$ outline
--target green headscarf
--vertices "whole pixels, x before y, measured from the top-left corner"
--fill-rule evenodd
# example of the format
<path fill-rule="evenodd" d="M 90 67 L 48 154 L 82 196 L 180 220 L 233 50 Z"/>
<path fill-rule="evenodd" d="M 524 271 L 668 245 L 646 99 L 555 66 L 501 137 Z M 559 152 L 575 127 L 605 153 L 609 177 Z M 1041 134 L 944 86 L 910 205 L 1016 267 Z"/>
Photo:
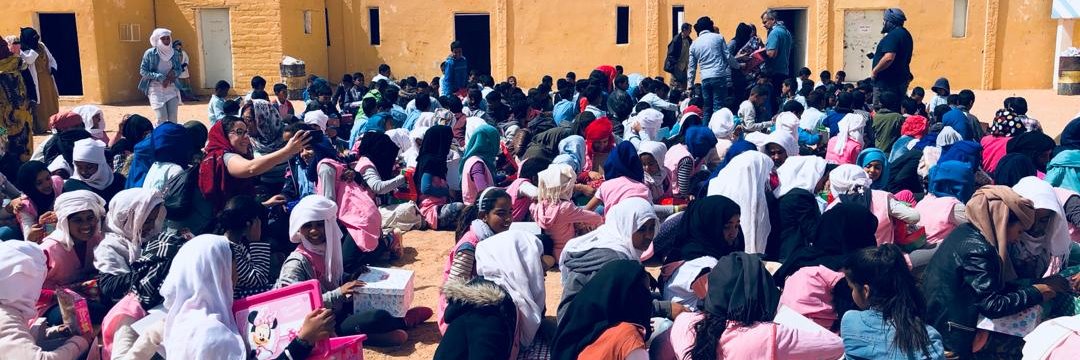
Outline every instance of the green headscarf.
<path fill-rule="evenodd" d="M 459 168 L 462 176 L 469 176 L 464 171 L 466 160 L 473 156 L 478 156 L 484 161 L 493 176 L 495 172 L 496 158 L 500 150 L 499 142 L 500 140 L 500 135 L 497 129 L 485 123 L 476 128 L 471 137 L 466 140 L 466 147 Z"/>

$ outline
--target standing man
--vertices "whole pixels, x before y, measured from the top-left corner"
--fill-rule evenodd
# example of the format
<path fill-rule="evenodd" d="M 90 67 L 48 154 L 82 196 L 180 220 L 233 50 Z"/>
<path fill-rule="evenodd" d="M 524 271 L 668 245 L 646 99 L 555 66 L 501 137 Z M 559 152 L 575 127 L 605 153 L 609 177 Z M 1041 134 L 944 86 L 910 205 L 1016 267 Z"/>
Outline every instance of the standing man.
<path fill-rule="evenodd" d="M 442 65 L 443 75 L 440 86 L 442 96 L 447 96 L 454 94 L 461 98 L 466 94 L 458 94 L 467 87 L 468 66 L 467 59 L 463 56 L 461 44 L 457 40 L 450 43 L 451 53 Z"/>
<path fill-rule="evenodd" d="M 910 63 L 913 52 L 913 39 L 909 31 L 903 27 L 907 17 L 900 8 L 890 8 L 885 11 L 882 33 L 886 34 L 879 43 L 874 54 L 871 77 L 873 81 L 873 97 L 875 106 L 880 104 L 879 96 L 884 92 L 892 92 L 902 95 L 906 95 L 908 86 L 912 78 L 910 70 Z"/>
<path fill-rule="evenodd" d="M 688 87 L 693 86 L 695 79 L 695 74 L 700 66 L 701 78 L 701 91 L 703 99 L 704 113 L 703 119 L 710 119 L 713 112 L 723 107 L 731 82 L 731 68 L 739 66 L 735 59 L 728 50 L 725 39 L 716 31 L 713 21 L 708 17 L 701 17 L 695 22 L 694 29 L 698 35 L 690 47 L 688 65 L 686 74 Z"/>
<path fill-rule="evenodd" d="M 771 88 L 768 105 L 770 114 L 778 113 L 780 102 L 780 92 L 784 80 L 790 77 L 791 73 L 790 65 L 791 51 L 793 44 L 792 36 L 783 23 L 777 20 L 778 16 L 775 10 L 768 9 L 761 16 L 762 22 L 768 33 L 765 49 L 766 59 L 764 69 L 765 74 L 769 77 Z"/>
<path fill-rule="evenodd" d="M 41 40 L 40 36 L 34 28 L 22 28 L 20 33 L 21 57 L 28 66 L 29 72 L 33 81 L 35 97 L 30 97 L 37 100 L 30 105 L 34 110 L 33 132 L 38 135 L 47 133 L 49 129 L 48 123 L 51 116 L 59 112 L 59 95 L 55 80 L 53 76 L 57 69 L 57 64 L 55 59 Z M 31 91 L 28 86 L 27 92 Z"/>
<path fill-rule="evenodd" d="M 686 71 L 688 64 L 690 47 L 692 42 L 690 36 L 691 25 L 688 22 L 681 25 L 680 31 L 668 44 L 664 67 L 665 72 L 671 74 L 673 88 L 682 89 L 686 89 Z"/>

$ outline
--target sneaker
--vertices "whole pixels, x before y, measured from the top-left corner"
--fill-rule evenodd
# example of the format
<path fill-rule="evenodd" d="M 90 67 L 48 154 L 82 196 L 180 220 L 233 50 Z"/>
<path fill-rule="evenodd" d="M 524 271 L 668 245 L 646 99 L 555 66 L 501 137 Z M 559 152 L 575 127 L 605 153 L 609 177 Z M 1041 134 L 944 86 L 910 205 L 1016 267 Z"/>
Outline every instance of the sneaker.
<path fill-rule="evenodd" d="M 408 338 L 408 334 L 403 330 L 392 330 L 394 331 L 374 334 L 367 334 L 367 338 L 364 342 L 364 345 L 378 347 L 391 347 L 404 345 Z"/>
<path fill-rule="evenodd" d="M 405 315 L 403 319 L 405 324 L 407 328 L 412 328 L 424 322 L 432 317 L 434 313 L 432 309 L 427 307 L 415 307 L 408 310 Z"/>

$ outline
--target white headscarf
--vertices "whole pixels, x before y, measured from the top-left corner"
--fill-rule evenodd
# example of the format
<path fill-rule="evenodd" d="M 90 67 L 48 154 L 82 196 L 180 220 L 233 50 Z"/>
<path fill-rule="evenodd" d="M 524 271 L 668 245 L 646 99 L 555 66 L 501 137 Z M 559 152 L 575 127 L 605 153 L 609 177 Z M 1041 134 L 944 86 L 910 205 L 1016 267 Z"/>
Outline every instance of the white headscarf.
<path fill-rule="evenodd" d="M 87 210 L 92 211 L 99 220 L 104 214 L 105 201 L 99 195 L 87 190 L 78 190 L 72 191 L 64 192 L 55 199 L 54 208 L 57 218 L 56 229 L 47 237 L 58 242 L 65 247 L 65 249 L 70 250 L 74 244 L 74 240 L 71 236 L 68 221 L 68 217 L 74 214 Z M 96 237 L 101 231 L 100 226 L 95 226 L 94 236 Z"/>
<path fill-rule="evenodd" d="M 174 53 L 174 49 L 171 43 L 169 45 L 165 45 L 161 40 L 162 37 L 169 36 L 171 37 L 171 30 L 160 28 L 156 28 L 152 33 L 149 39 L 150 45 L 157 50 L 158 54 L 161 59 L 170 59 Z"/>
<path fill-rule="evenodd" d="M 290 213 L 289 226 L 290 242 L 297 243 L 309 252 L 322 256 L 324 260 L 326 280 L 331 284 L 339 284 L 343 274 L 343 260 L 341 246 L 342 233 L 337 224 L 337 215 L 338 207 L 332 200 L 320 195 L 308 195 L 300 200 Z M 323 233 L 326 241 L 323 245 L 314 245 L 300 232 L 304 224 L 316 221 L 324 221 Z"/>
<path fill-rule="evenodd" d="M 839 197 L 839 195 L 848 194 L 861 190 L 869 191 L 872 181 L 862 167 L 851 164 L 844 164 L 838 166 L 830 172 L 829 181 L 830 191 L 834 197 Z"/>
<path fill-rule="evenodd" d="M 848 138 L 860 144 L 863 144 L 863 131 L 866 123 L 865 118 L 858 114 L 852 113 L 844 116 L 838 124 L 839 130 L 836 136 L 837 140 L 833 147 L 829 150 L 835 153 L 842 154 L 845 150 Z"/>
<path fill-rule="evenodd" d="M 780 185 L 773 191 L 777 198 L 784 196 L 793 189 L 803 189 L 813 193 L 817 185 L 823 176 L 827 163 L 823 158 L 816 156 L 794 156 L 789 158 L 776 170 Z"/>
<path fill-rule="evenodd" d="M 537 174 L 538 182 L 538 193 L 537 200 L 542 201 L 557 202 L 561 200 L 569 200 L 572 196 L 576 178 L 576 173 L 570 165 L 564 164 L 552 164 L 546 169 Z M 538 207 L 538 211 L 543 212 L 544 207 Z"/>
<path fill-rule="evenodd" d="M 466 120 L 465 130 L 465 134 L 466 144 L 471 139 L 473 135 L 477 128 L 486 123 L 486 121 L 481 118 L 477 117 L 468 117 Z"/>
<path fill-rule="evenodd" d="M 721 109 L 713 113 L 709 121 L 708 126 L 713 132 L 718 139 L 730 139 L 734 133 L 735 128 L 734 117 L 733 113 L 728 108 L 721 108 Z"/>
<path fill-rule="evenodd" d="M 704 256 L 685 261 L 680 265 L 671 276 L 665 285 L 664 292 L 664 299 L 677 302 L 694 310 L 703 299 L 697 297 L 692 288 L 695 280 L 697 280 L 703 270 L 714 268 L 718 262 L 716 258 L 709 256 Z"/>
<path fill-rule="evenodd" d="M 419 127 L 431 127 L 437 125 L 439 125 L 436 121 L 434 112 L 421 112 L 415 121 L 414 128 Z"/>
<path fill-rule="evenodd" d="M 66 170 L 69 174 L 73 174 L 74 171 L 69 163 L 65 160 L 63 156 L 56 156 L 52 162 L 47 167 L 50 173 L 54 172 L 61 169 Z"/>
<path fill-rule="evenodd" d="M 103 111 L 98 107 L 94 105 L 81 105 L 72 109 L 72 112 L 77 113 L 82 119 L 86 130 L 91 134 L 92 138 L 103 141 L 108 141 L 108 138 L 105 132 L 104 128 L 96 128 L 93 120 L 95 116 L 100 115 L 103 117 Z M 106 124 L 102 123 L 103 127 Z"/>
<path fill-rule="evenodd" d="M 207 234 L 198 236 L 186 242 L 176 254 L 160 291 L 163 298 L 163 305 L 167 312 L 162 344 L 169 359 L 217 359 L 246 360 L 246 347 L 233 316 L 233 259 L 228 240 L 224 236 Z"/>
<path fill-rule="evenodd" d="M 793 113 L 789 111 L 778 114 L 776 120 L 776 128 L 773 133 L 784 131 L 788 132 L 794 139 L 798 139 L 798 130 L 800 123 L 800 118 Z"/>
<path fill-rule="evenodd" d="M 163 206 L 154 219 L 149 218 L 150 213 L 163 202 L 163 196 L 158 190 L 150 188 L 133 188 L 118 192 L 109 203 L 109 211 L 106 215 L 105 241 L 117 240 L 121 243 L 126 244 L 128 249 L 127 264 L 132 263 L 141 256 L 141 251 L 144 239 L 156 236 L 161 230 L 164 222 L 166 211 Z M 102 272 L 113 274 L 118 273 L 110 270 L 119 270 L 126 274 L 127 269 L 107 269 L 112 266 L 107 263 L 100 263 L 95 256 L 95 266 Z M 147 233 L 142 233 L 143 225 L 150 221 L 154 221 L 154 227 Z"/>
<path fill-rule="evenodd" d="M 719 174 L 709 182 L 707 195 L 721 195 L 730 199 L 740 206 L 740 220 L 745 240 L 745 253 L 764 253 L 771 228 L 769 220 L 769 212 L 766 200 L 766 194 L 770 173 L 774 166 L 773 160 L 765 154 L 755 151 L 747 151 L 733 158 L 727 166 L 720 170 Z"/>
<path fill-rule="evenodd" d="M 629 260 L 639 261 L 643 251 L 635 248 L 632 243 L 632 237 L 635 232 L 650 220 L 659 221 L 654 211 L 651 202 L 642 198 L 635 197 L 625 199 L 609 209 L 605 215 L 605 223 L 593 231 L 568 241 L 563 251 L 564 256 L 560 257 L 560 269 L 563 273 L 567 273 L 571 270 L 565 266 L 565 262 L 569 257 L 564 254 L 579 253 L 593 249 L 600 248 L 612 250 L 624 256 Z"/>
<path fill-rule="evenodd" d="M 1048 224 L 1043 236 L 1037 238 L 1033 237 L 1026 232 L 1021 233 L 1020 241 L 1014 245 L 1021 251 L 1030 254 L 1048 254 L 1048 270 L 1052 270 L 1048 275 L 1057 273 L 1068 259 L 1071 242 L 1066 218 L 1062 207 L 1053 188 L 1049 183 L 1034 176 L 1029 176 L 1021 179 L 1013 188 L 1016 193 L 1024 198 L 1032 201 L 1035 209 L 1041 209 L 1052 210 L 1055 214 Z"/>
<path fill-rule="evenodd" d="M 73 161 L 78 161 L 98 164 L 96 173 L 89 178 L 84 178 L 77 170 L 72 173 L 72 178 L 82 181 L 94 189 L 101 190 L 108 188 L 112 183 L 114 179 L 111 168 L 105 153 L 105 144 L 99 140 L 93 139 L 84 139 L 75 141 L 73 151 Z"/>
<path fill-rule="evenodd" d="M 809 131 L 813 132 L 817 130 L 825 116 L 821 111 L 813 107 L 807 107 L 802 114 L 799 124 L 799 128 Z"/>
<path fill-rule="evenodd" d="M 497 284 L 507 291 L 515 304 L 521 320 L 518 324 L 520 331 L 518 340 L 523 347 L 531 346 L 544 315 L 546 294 L 544 279 L 544 267 L 540 260 L 543 253 L 543 245 L 536 236 L 519 230 L 507 230 L 479 243 L 476 247 L 475 256 L 477 275 Z"/>
<path fill-rule="evenodd" d="M 796 138 L 792 137 L 790 133 L 778 129 L 767 136 L 765 143 L 759 146 L 759 151 L 765 153 L 765 147 L 767 144 L 774 143 L 781 146 L 785 151 L 788 156 L 799 156 L 799 147 Z"/>
<path fill-rule="evenodd" d="M 668 170 L 665 166 L 665 161 L 666 153 L 668 149 L 664 143 L 656 141 L 643 141 L 638 144 L 638 155 L 649 154 L 653 156 L 657 162 L 660 173 L 655 175 L 645 172 L 645 176 L 644 179 L 647 186 L 661 188 L 663 183 L 669 176 Z"/>
<path fill-rule="evenodd" d="M 949 126 L 945 126 L 939 133 L 936 139 L 935 146 L 940 147 L 947 146 L 963 140 L 962 136 L 954 129 Z"/>
<path fill-rule="evenodd" d="M 385 135 L 387 135 L 394 144 L 399 147 L 398 155 L 402 154 L 406 151 L 412 148 L 413 141 L 410 137 L 409 131 L 405 129 L 401 128 L 396 128 L 389 130 L 385 131 Z"/>
<path fill-rule="evenodd" d="M 36 305 L 47 271 L 47 259 L 44 253 L 37 245 L 27 241 L 12 240 L 0 242 L 0 290 L 0 305 L 14 309 L 22 316 L 21 323 L 27 323 L 37 317 Z"/>
<path fill-rule="evenodd" d="M 646 135 L 649 140 L 657 140 L 657 134 L 662 125 L 664 115 L 657 110 L 649 108 L 651 109 L 645 109 L 624 122 L 624 139 L 628 139 L 633 133 L 633 128 L 635 124 L 639 124 L 641 128 L 641 132 Z"/>
<path fill-rule="evenodd" d="M 419 154 L 419 149 L 416 144 L 416 140 L 422 140 L 429 127 L 415 127 L 408 133 L 410 142 L 409 148 L 401 153 L 408 167 L 416 167 L 417 163 L 417 158 Z"/>
<path fill-rule="evenodd" d="M 325 131 L 326 129 L 329 118 L 323 111 L 319 110 L 310 111 L 304 114 L 303 122 L 306 124 L 316 125 L 321 131 Z"/>

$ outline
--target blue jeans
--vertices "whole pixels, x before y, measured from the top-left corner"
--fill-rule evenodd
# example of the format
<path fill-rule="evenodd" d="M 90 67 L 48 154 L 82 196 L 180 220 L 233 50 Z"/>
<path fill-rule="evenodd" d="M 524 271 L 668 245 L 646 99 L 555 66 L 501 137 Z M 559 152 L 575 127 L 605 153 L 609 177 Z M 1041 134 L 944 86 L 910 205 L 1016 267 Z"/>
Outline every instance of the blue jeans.
<path fill-rule="evenodd" d="M 721 77 L 712 77 L 714 78 L 703 79 L 701 83 L 701 91 L 703 100 L 704 114 L 702 121 L 703 124 L 707 124 L 711 118 L 713 112 L 723 108 L 725 99 L 728 95 L 728 79 Z"/>

